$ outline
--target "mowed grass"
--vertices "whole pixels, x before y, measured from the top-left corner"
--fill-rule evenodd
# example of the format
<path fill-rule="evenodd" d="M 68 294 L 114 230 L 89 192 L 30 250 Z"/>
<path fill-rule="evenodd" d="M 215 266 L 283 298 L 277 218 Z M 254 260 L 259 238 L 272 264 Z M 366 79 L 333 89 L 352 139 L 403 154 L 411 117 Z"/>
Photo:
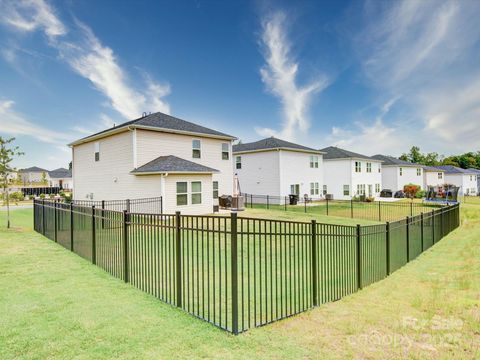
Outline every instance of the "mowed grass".
<path fill-rule="evenodd" d="M 14 229 L 6 231 L 5 226 L 5 212 L 0 213 L 0 359 L 85 358 L 221 358 L 406 358 L 478 358 L 480 338 L 480 213 L 480 207 L 466 204 L 462 209 L 462 227 L 388 278 L 342 300 L 322 306 L 295 317 L 247 332 L 236 337 L 222 331 L 113 278 L 100 269 L 38 234 L 32 232 L 31 210 L 20 209 L 12 212 Z"/>

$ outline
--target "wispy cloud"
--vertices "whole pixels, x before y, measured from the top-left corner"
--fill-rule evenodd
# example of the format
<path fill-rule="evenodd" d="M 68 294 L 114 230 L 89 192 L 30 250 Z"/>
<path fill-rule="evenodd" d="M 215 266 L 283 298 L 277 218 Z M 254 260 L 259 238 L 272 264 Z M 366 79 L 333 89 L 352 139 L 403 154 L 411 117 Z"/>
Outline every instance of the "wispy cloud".
<path fill-rule="evenodd" d="M 372 119 L 364 119 L 354 125 L 354 132 L 336 129 L 331 132 L 333 138 L 343 135 L 345 142 L 370 150 L 372 146 L 398 154 L 412 145 L 418 145 L 424 148 L 441 152 L 470 150 L 477 149 L 480 136 L 480 127 L 476 126 L 480 113 L 480 72 L 478 65 L 480 33 L 478 22 L 480 15 L 480 3 L 473 1 L 446 1 L 441 3 L 433 0 L 391 2 L 367 2 L 365 8 L 365 25 L 354 39 L 355 44 L 367 83 L 378 92 L 386 105 L 378 109 L 378 115 Z M 389 112 L 392 107 L 408 109 L 408 118 Z M 399 134 L 403 134 L 402 142 L 395 141 Z M 381 136 L 387 133 L 396 134 L 389 137 Z M 395 99 L 390 105 L 386 99 Z"/>
<path fill-rule="evenodd" d="M 62 132 L 49 129 L 36 124 L 34 122 L 30 121 L 23 115 L 15 110 L 14 109 L 14 101 L 10 100 L 0 100 L 0 132 L 8 135 L 17 136 L 21 135 L 30 137 L 45 143 L 61 146 L 72 140 L 72 134 Z"/>
<path fill-rule="evenodd" d="M 134 86 L 130 80 L 127 73 L 120 65 L 112 49 L 102 44 L 89 27 L 79 21 L 74 21 L 75 25 L 70 29 L 60 20 L 52 6 L 42 0 L 24 0 L 17 2 L 0 1 L 0 14 L 3 10 L 0 22 L 12 29 L 24 32 L 43 31 L 49 40 L 48 44 L 57 50 L 61 58 L 70 66 L 72 70 L 92 83 L 95 88 L 109 99 L 110 106 L 125 118 L 130 119 L 138 117 L 145 111 L 160 111 L 170 113 L 170 107 L 164 99 L 170 92 L 170 85 L 155 82 L 152 77 L 147 74 L 145 81 L 141 82 L 141 90 Z M 10 56 L 13 54 L 7 53 L 3 56 Z"/>
<path fill-rule="evenodd" d="M 267 90 L 280 99 L 284 117 L 281 131 L 265 128 L 257 128 L 256 130 L 261 136 L 277 135 L 283 138 L 293 140 L 299 131 L 305 133 L 309 126 L 308 111 L 310 102 L 314 94 L 319 92 L 325 88 L 328 84 L 326 77 L 317 77 L 309 83 L 305 85 L 297 85 L 299 64 L 291 54 L 291 45 L 286 31 L 287 23 L 287 17 L 285 13 L 281 11 L 277 11 L 265 17 L 262 22 L 262 33 L 261 40 L 266 64 L 260 70 L 261 77 L 267 88 Z"/>

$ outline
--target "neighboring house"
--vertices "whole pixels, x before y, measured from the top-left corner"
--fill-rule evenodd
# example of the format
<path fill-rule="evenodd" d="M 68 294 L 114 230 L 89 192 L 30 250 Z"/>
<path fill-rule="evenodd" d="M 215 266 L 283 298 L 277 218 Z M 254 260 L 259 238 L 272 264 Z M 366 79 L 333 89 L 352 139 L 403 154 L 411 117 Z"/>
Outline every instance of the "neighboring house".
<path fill-rule="evenodd" d="M 324 185 L 323 190 L 324 194 L 332 194 L 334 199 L 349 199 L 355 196 L 364 195 L 368 197 L 374 197 L 379 196 L 382 186 L 382 161 L 376 159 L 368 156 L 356 153 L 336 147 L 331 146 L 320 150 L 326 154 L 323 155 L 324 163 Z"/>
<path fill-rule="evenodd" d="M 17 171 L 13 171 L 8 173 L 7 174 L 7 180 L 8 182 L 12 182 L 18 179 L 19 177 L 19 175 Z"/>
<path fill-rule="evenodd" d="M 450 165 L 436 166 L 445 171 L 445 184 L 452 184 L 460 188 L 459 193 L 461 195 L 477 195 L 477 190 L 478 186 L 477 179 L 477 175 L 475 171 L 469 170 L 464 169 Z"/>
<path fill-rule="evenodd" d="M 470 169 L 466 169 L 473 172 L 477 175 L 477 195 L 480 195 L 480 170 L 478 169 L 468 168 Z"/>
<path fill-rule="evenodd" d="M 214 204 L 218 204 L 218 196 L 224 194 L 232 195 L 233 185 L 233 166 L 231 150 L 231 144 L 235 137 L 162 113 L 154 113 L 122 124 L 71 143 L 73 158 L 74 199 L 87 199 L 104 200 L 138 198 L 163 197 L 163 209 L 165 213 L 173 213 L 177 210 L 187 214 L 199 214 L 212 213 Z"/>
<path fill-rule="evenodd" d="M 233 145 L 234 165 L 234 171 L 238 176 L 242 193 L 285 197 L 293 193 L 303 198 L 304 194 L 313 199 L 318 199 L 322 196 L 323 180 L 323 153 L 315 149 L 285 141 L 274 137 L 270 137 L 255 142 Z"/>
<path fill-rule="evenodd" d="M 73 186 L 72 171 L 64 168 L 59 168 L 55 170 L 53 170 L 48 172 L 50 180 L 49 181 L 49 185 L 52 187 L 58 187 L 66 190 L 70 190 L 73 189 Z"/>
<path fill-rule="evenodd" d="M 48 170 L 34 166 L 24 169 L 18 170 L 19 176 L 23 184 L 40 183 L 44 180 L 49 181 Z"/>
<path fill-rule="evenodd" d="M 403 190 L 405 185 L 410 184 L 418 185 L 422 190 L 424 187 L 423 165 L 401 160 L 394 157 L 379 154 L 372 157 L 382 162 L 382 183 L 384 189 L 389 189 L 395 192 L 399 190 Z"/>
<path fill-rule="evenodd" d="M 445 172 L 444 170 L 437 167 L 429 166 L 423 166 L 424 178 L 424 188 L 427 189 L 431 186 L 436 187 L 444 185 L 446 183 L 445 178 Z"/>

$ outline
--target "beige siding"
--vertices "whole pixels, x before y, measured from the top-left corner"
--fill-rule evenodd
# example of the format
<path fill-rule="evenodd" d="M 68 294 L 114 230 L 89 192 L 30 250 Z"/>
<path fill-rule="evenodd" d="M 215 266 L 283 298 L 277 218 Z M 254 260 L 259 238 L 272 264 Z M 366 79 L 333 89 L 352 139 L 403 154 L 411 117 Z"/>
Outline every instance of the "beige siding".
<path fill-rule="evenodd" d="M 172 214 L 176 211 L 179 211 L 183 214 L 208 214 L 213 212 L 213 192 L 212 175 L 170 175 L 165 178 L 164 213 Z M 188 204 L 184 206 L 177 206 L 176 201 L 176 182 L 188 182 Z M 193 205 L 191 203 L 191 181 L 200 181 L 202 184 L 202 203 Z"/>
<path fill-rule="evenodd" d="M 233 186 L 233 164 L 231 150 L 231 141 L 174 134 L 143 130 L 136 129 L 136 140 L 137 148 L 135 152 L 135 157 L 137 162 L 136 166 L 139 167 L 152 160 L 160 156 L 172 155 L 210 167 L 220 171 L 219 173 L 213 175 L 213 181 L 219 181 L 219 195 L 226 194 L 232 194 Z M 201 159 L 192 158 L 192 139 L 197 139 L 201 141 Z M 229 160 L 222 160 L 222 143 L 229 143 Z"/>
<path fill-rule="evenodd" d="M 160 175 L 148 176 L 137 176 L 129 174 L 133 169 L 133 136 L 131 131 L 127 131 L 116 135 L 100 139 L 100 161 L 96 162 L 94 158 L 94 150 L 95 142 L 91 142 L 75 146 L 73 150 L 73 161 L 74 195 L 74 199 L 86 199 L 88 194 L 93 194 L 93 200 L 105 200 L 135 198 L 152 197 L 156 197 L 161 195 Z"/>

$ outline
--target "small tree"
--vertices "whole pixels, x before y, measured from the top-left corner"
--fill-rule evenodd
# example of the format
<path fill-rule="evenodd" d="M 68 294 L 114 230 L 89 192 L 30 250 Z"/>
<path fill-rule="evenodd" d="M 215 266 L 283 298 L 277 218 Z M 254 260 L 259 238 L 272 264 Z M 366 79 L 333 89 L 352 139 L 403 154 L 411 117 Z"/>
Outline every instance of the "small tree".
<path fill-rule="evenodd" d="M 8 190 L 9 186 L 8 181 L 8 175 L 16 170 L 11 166 L 11 163 L 16 156 L 24 155 L 19 151 L 19 147 L 10 145 L 10 144 L 14 142 L 15 138 L 3 139 L 0 135 L 0 182 L 5 196 L 7 209 L 7 228 L 10 228 L 9 196 Z"/>
<path fill-rule="evenodd" d="M 420 186 L 412 184 L 408 184 L 404 186 L 404 190 L 405 196 L 411 199 L 415 198 L 416 194 L 420 191 Z"/>

